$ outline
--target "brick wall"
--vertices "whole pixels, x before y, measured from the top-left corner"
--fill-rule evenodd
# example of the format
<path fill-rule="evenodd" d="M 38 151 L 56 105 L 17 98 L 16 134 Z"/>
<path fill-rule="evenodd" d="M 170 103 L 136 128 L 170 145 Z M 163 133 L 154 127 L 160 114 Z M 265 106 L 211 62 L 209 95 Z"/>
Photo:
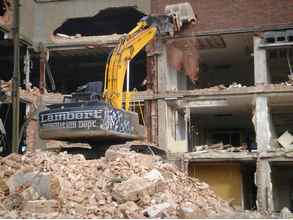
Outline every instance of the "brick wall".
<path fill-rule="evenodd" d="M 293 0 L 219 0 L 188 0 L 184 1 L 176 0 L 151 0 L 151 9 L 153 14 L 161 13 L 164 11 L 165 5 L 183 2 L 190 2 L 199 19 L 200 23 L 192 27 L 188 28 L 188 32 L 202 33 L 209 32 L 251 31 L 257 30 L 256 31 L 266 30 L 285 27 L 293 27 Z"/>

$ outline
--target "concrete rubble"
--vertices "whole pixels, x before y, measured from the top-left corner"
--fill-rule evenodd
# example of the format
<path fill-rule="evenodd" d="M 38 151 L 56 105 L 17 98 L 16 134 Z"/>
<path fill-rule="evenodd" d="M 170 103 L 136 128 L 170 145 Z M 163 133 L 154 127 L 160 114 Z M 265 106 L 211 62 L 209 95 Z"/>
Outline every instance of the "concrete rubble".
<path fill-rule="evenodd" d="M 279 144 L 287 150 L 293 150 L 293 135 L 287 131 L 285 131 L 277 140 Z"/>
<path fill-rule="evenodd" d="M 39 151 L 28 152 L 24 155 L 13 154 L 0 159 L 0 218 L 203 218 L 217 216 L 231 216 L 235 215 L 233 208 L 225 201 L 218 197 L 207 184 L 192 178 L 181 172 L 172 164 L 164 163 L 160 157 L 133 152 L 128 149 L 109 149 L 103 158 L 95 160 L 86 160 L 81 154 L 71 155 L 64 152 L 60 153 Z"/>
<path fill-rule="evenodd" d="M 44 94 L 41 94 L 40 88 L 28 86 L 28 88 L 26 89 L 19 88 L 19 92 L 20 98 L 21 100 L 31 104 L 36 108 L 39 103 L 40 98 L 42 97 L 42 99 L 43 99 L 49 103 L 58 103 L 62 102 L 63 98 L 63 95 L 60 93 L 47 93 L 46 90 Z M 7 81 L 0 80 L 0 91 L 6 93 L 4 94 L 8 97 L 11 97 L 12 87 L 12 82 L 11 80 Z"/>
<path fill-rule="evenodd" d="M 194 152 L 202 153 L 209 152 L 247 152 L 249 151 L 248 147 L 246 143 L 242 143 L 240 146 L 236 147 L 229 144 L 224 145 L 222 142 L 216 144 L 208 145 L 194 146 L 193 149 Z"/>

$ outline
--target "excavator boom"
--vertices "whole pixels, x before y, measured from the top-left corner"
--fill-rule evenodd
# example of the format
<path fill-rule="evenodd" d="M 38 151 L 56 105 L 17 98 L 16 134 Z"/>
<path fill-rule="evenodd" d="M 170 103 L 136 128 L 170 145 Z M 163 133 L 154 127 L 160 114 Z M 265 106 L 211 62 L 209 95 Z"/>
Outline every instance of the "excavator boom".
<path fill-rule="evenodd" d="M 129 33 L 120 39 L 118 46 L 114 49 L 112 54 L 106 65 L 105 76 L 104 99 L 115 108 L 122 109 L 123 88 L 125 80 L 125 77 L 129 63 L 150 41 L 154 39 L 156 35 L 169 35 L 173 37 L 174 33 L 180 31 L 182 26 L 186 23 L 194 22 L 197 20 L 189 3 L 181 3 L 167 6 L 165 11 L 166 15 L 154 16 L 145 16 L 139 21 L 136 27 L 132 29 Z M 130 95 L 129 91 L 126 91 L 125 96 L 125 110 L 128 111 L 129 109 Z"/>
<path fill-rule="evenodd" d="M 143 29 L 145 25 L 143 20 L 138 25 L 138 31 L 136 31 L 137 27 L 125 37 L 121 38 L 118 46 L 114 49 L 110 59 L 106 66 L 105 75 L 105 84 L 104 97 L 106 102 L 110 103 L 113 107 L 118 109 L 122 109 L 122 103 L 123 87 L 125 79 L 126 72 L 128 67 L 128 63 L 136 56 L 138 52 L 142 50 L 146 44 L 150 42 L 155 36 L 157 31 L 157 27 L 150 27 L 146 29 Z M 139 29 L 142 28 L 142 30 Z"/>

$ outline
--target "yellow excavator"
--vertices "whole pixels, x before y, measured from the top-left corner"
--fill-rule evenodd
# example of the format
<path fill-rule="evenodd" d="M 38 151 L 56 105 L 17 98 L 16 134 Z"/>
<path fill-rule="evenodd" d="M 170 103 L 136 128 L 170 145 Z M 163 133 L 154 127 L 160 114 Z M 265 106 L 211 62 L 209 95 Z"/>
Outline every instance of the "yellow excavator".
<path fill-rule="evenodd" d="M 147 44 L 157 36 L 167 35 L 173 37 L 175 32 L 179 32 L 184 24 L 195 22 L 197 19 L 189 2 L 166 6 L 165 11 L 165 15 L 155 16 L 145 16 L 138 22 L 137 26 L 119 40 L 119 42 L 110 55 L 107 61 L 105 72 L 104 91 L 102 92 L 102 82 L 91 82 L 84 86 L 78 88 L 78 91 L 72 94 L 69 99 L 64 99 L 64 103 L 51 105 L 46 110 L 39 113 L 39 131 L 41 139 L 78 140 L 92 140 L 115 139 L 132 140 L 144 138 L 144 130 L 143 126 L 139 124 L 138 114 L 129 110 L 130 101 L 129 80 L 129 63 Z M 123 97 L 125 94 L 125 107 L 123 110 Z M 123 91 L 126 76 L 126 92 Z"/>

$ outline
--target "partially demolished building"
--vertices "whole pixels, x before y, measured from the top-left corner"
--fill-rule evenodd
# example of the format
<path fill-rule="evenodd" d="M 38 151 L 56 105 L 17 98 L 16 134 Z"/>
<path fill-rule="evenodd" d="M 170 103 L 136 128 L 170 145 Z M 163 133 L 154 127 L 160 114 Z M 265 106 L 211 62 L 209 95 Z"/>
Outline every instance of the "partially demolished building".
<path fill-rule="evenodd" d="M 218 194 L 233 204 L 243 209 L 257 209 L 263 212 L 279 212 L 284 206 L 293 211 L 293 176 L 291 170 L 293 166 L 293 103 L 293 60 L 293 2 L 289 0 L 278 1 L 268 0 L 255 0 L 239 1 L 227 0 L 217 1 L 198 0 L 189 1 L 198 17 L 198 23 L 188 27 L 174 38 L 158 38 L 132 61 L 130 67 L 130 90 L 137 90 L 134 98 L 133 109 L 138 105 L 143 109 L 147 141 L 166 149 L 170 160 L 181 158 L 182 168 L 192 176 L 197 177 L 209 183 Z M 181 1 L 159 0 L 98 1 L 92 0 L 26 0 L 21 3 L 22 67 L 22 123 L 30 119 L 26 124 L 27 128 L 21 144 L 30 148 L 48 146 L 37 136 L 37 120 L 36 113 L 48 103 L 62 102 L 63 96 L 72 92 L 79 86 L 91 81 L 103 81 L 105 65 L 108 55 L 121 36 L 132 28 L 140 18 L 147 14 L 161 14 L 167 4 Z M 2 0 L 0 4 L 0 58 L 1 80 L 7 81 L 11 78 L 13 65 L 12 52 L 12 45 L 9 33 L 12 13 L 10 9 L 12 1 Z M 9 99 L 2 94 L 0 114 L 6 134 L 3 138 L 0 146 L 9 145 L 11 141 L 10 123 L 11 117 Z M 1 84 L 2 91 L 9 91 L 9 83 Z M 0 148 L 7 153 L 10 148 Z"/>

